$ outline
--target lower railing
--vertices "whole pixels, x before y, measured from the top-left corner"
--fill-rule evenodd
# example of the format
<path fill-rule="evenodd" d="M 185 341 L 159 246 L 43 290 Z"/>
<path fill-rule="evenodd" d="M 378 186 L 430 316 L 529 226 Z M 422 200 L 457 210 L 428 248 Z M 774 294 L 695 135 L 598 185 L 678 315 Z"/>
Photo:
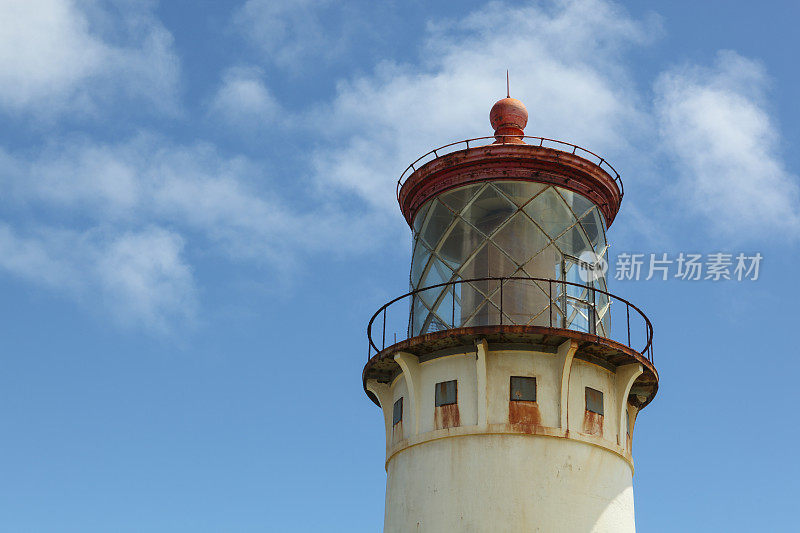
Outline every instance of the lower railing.
<path fill-rule="evenodd" d="M 591 285 L 553 279 L 526 277 L 486 277 L 452 281 L 417 289 L 387 302 L 370 319 L 367 329 L 369 347 L 368 359 L 392 344 L 427 333 L 474 326 L 505 325 L 542 326 L 583 332 L 614 340 L 637 351 L 653 362 L 653 330 L 651 322 L 639 308 L 626 300 Z"/>

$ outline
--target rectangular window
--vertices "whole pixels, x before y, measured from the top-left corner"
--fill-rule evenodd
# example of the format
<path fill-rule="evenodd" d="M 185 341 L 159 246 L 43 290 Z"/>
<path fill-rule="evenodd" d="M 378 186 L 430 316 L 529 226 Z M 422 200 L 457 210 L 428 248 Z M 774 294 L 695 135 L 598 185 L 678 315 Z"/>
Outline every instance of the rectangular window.
<path fill-rule="evenodd" d="M 398 423 L 402 421 L 403 413 L 403 397 L 394 402 L 393 411 L 393 425 L 397 425 Z"/>
<path fill-rule="evenodd" d="M 536 402 L 536 378 L 532 377 L 510 376 L 510 401 L 525 401 Z"/>
<path fill-rule="evenodd" d="M 585 388 L 586 406 L 586 411 L 593 412 L 602 415 L 604 414 L 603 397 L 603 392 L 587 387 Z"/>
<path fill-rule="evenodd" d="M 435 384 L 435 404 L 437 407 L 446 405 L 457 404 L 457 383 L 456 379 L 451 381 L 442 382 Z"/>

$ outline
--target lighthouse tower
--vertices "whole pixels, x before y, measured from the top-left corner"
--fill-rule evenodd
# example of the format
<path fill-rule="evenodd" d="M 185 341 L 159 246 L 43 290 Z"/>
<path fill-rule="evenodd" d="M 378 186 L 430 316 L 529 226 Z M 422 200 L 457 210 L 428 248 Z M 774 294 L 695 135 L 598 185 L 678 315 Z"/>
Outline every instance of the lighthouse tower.
<path fill-rule="evenodd" d="M 522 531 L 563 532 L 634 532 L 632 436 L 637 416 L 656 394 L 659 376 L 653 364 L 651 323 L 636 305 L 608 291 L 606 280 L 607 233 L 620 207 L 624 189 L 618 173 L 602 157 L 570 143 L 523 135 L 529 113 L 519 100 L 504 97 L 489 112 L 495 136 L 458 142 L 432 151 L 411 164 L 398 183 L 398 198 L 403 215 L 414 233 L 409 292 L 388 302 L 374 314 L 368 326 L 369 354 L 362 378 L 367 396 L 381 408 L 385 419 L 387 488 L 384 529 L 388 532 Z"/>

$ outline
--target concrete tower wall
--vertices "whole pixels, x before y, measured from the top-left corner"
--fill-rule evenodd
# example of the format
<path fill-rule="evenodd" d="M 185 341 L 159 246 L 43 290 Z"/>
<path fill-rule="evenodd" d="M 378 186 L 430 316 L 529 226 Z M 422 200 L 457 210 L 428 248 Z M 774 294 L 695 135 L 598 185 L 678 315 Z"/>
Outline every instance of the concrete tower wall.
<path fill-rule="evenodd" d="M 591 531 L 626 532 L 635 531 L 632 484 L 633 469 L 626 417 L 630 415 L 631 433 L 636 410 L 626 402 L 632 384 L 643 370 L 638 363 L 610 369 L 574 358 L 578 343 L 568 340 L 556 350 L 520 345 L 488 345 L 482 341 L 477 347 L 426 356 L 423 361 L 405 352 L 394 356 L 402 371 L 390 384 L 367 383 L 383 407 L 387 433 L 387 481 L 385 532 L 431 531 Z M 510 381 L 512 376 L 535 378 L 536 401 L 511 401 Z M 436 406 L 436 384 L 456 379 L 456 404 Z M 596 402 L 587 410 L 586 386 L 602 393 L 599 409 Z M 393 405 L 402 398 L 402 421 L 393 425 Z"/>

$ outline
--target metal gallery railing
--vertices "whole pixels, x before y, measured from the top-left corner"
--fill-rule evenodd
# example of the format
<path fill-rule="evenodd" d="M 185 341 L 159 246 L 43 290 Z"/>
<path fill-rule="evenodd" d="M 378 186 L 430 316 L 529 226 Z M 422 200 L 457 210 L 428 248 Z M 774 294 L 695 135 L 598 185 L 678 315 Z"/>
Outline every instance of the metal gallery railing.
<path fill-rule="evenodd" d="M 378 309 L 371 318 L 367 327 L 368 347 L 368 359 L 392 344 L 427 333 L 473 326 L 512 325 L 533 325 L 577 331 L 610 339 L 636 350 L 653 363 L 653 328 L 649 319 L 638 307 L 626 300 L 591 285 L 553 279 L 529 277 L 485 277 L 451 281 L 414 290 L 391 300 Z"/>
<path fill-rule="evenodd" d="M 624 187 L 619 173 L 602 157 L 589 150 L 568 142 L 543 137 L 511 135 L 499 135 L 474 138 L 458 141 L 441 146 L 426 153 L 418 158 L 407 167 L 401 175 L 397 182 L 397 198 L 400 199 L 400 191 L 408 175 L 426 163 L 448 154 L 462 150 L 461 145 L 465 145 L 463 149 L 469 149 L 470 147 L 483 146 L 494 144 L 498 137 L 502 137 L 504 142 L 498 144 L 507 144 L 504 139 L 527 139 L 534 142 L 527 142 L 528 145 L 550 148 L 582 157 L 587 156 L 596 160 L 596 164 L 609 173 L 617 184 L 620 191 L 620 197 L 624 196 Z"/>

